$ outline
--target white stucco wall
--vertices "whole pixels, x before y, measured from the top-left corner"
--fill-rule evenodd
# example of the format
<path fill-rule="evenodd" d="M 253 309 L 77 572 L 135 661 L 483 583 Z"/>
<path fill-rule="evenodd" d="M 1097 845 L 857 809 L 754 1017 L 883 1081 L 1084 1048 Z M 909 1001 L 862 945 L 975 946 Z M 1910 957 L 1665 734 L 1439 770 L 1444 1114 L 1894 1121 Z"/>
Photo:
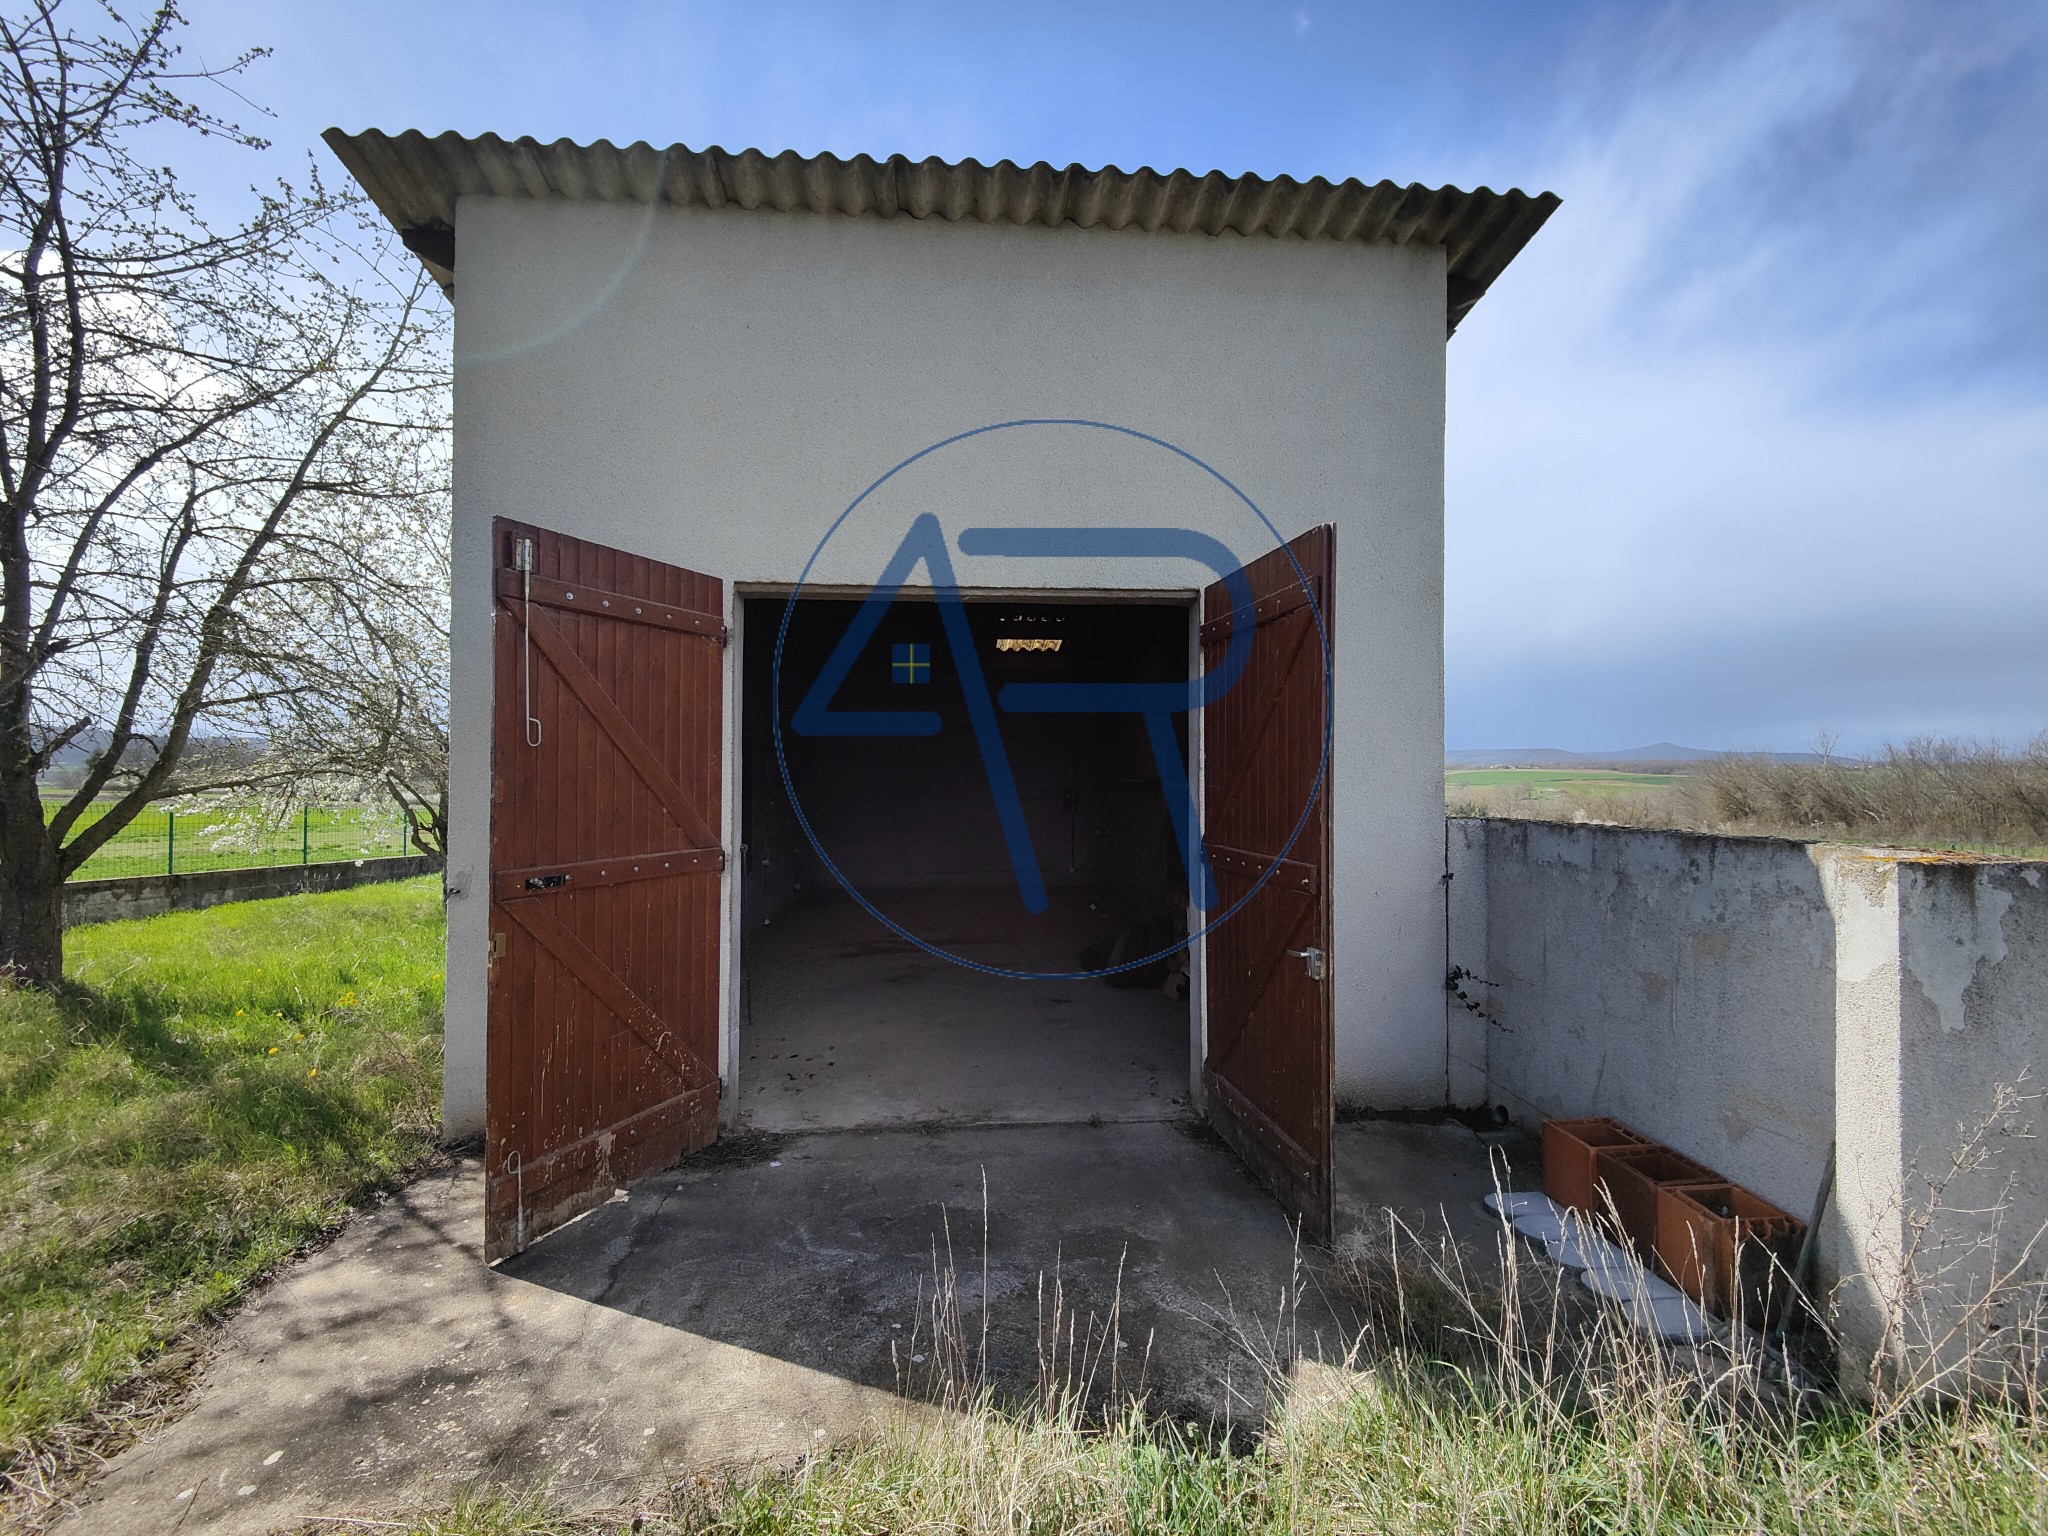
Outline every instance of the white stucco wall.
<path fill-rule="evenodd" d="M 792 583 L 832 519 L 881 472 L 947 435 L 1013 418 L 1089 418 L 1158 435 L 1200 456 L 1253 498 L 1287 538 L 1324 521 L 1337 524 L 1336 747 L 1332 768 L 1338 1093 L 1383 1107 L 1440 1102 L 1444 1085 L 1441 949 L 1443 258 L 1441 250 L 1224 236 L 1210 237 L 528 200 L 465 199 L 460 206 L 456 342 L 454 690 L 446 1121 L 456 1133 L 481 1126 L 486 929 L 491 518 L 514 517 L 744 583 Z M 990 435 L 925 461 L 878 496 L 836 537 L 811 580 L 861 588 L 874 581 L 914 513 L 933 510 L 951 532 L 969 524 L 1102 523 L 1189 526 L 1213 533 L 1249 559 L 1273 541 L 1217 483 L 1162 451 L 1079 428 Z M 1002 588 L 1194 588 L 1210 578 L 1192 566 L 960 560 L 961 583 Z M 729 791 L 727 843 L 738 841 Z"/>

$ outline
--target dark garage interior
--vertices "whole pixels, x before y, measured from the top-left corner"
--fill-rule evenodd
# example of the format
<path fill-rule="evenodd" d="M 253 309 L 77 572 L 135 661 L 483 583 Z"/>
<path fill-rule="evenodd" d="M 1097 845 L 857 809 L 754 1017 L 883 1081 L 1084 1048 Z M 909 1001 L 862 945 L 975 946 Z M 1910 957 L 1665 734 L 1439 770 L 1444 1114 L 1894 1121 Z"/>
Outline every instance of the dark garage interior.
<path fill-rule="evenodd" d="M 858 599 L 800 598 L 792 611 L 779 665 L 785 783 L 771 728 L 777 644 L 789 600 L 757 597 L 744 600 L 742 988 L 737 1077 L 742 1123 L 770 1132 L 913 1124 L 1036 1124 L 1156 1120 L 1184 1113 L 1191 1047 L 1183 954 L 1110 977 L 1072 977 L 1176 947 L 1186 935 L 1186 875 L 1145 724 L 1138 715 L 992 712 L 1046 893 L 1044 911 L 1028 911 L 969 708 L 969 690 L 937 602 L 907 593 L 891 604 L 827 703 L 833 713 L 926 711 L 938 718 L 930 734 L 805 734 L 792 718 L 861 610 Z M 1054 602 L 990 599 L 965 602 L 966 629 L 990 700 L 1012 682 L 1184 682 L 1188 675 L 1190 609 L 1181 602 Z M 812 834 L 849 885 L 904 932 L 895 932 L 849 895 L 818 854 L 791 804 L 792 787 Z M 1184 773 L 1186 715 L 1175 716 Z M 968 964 L 927 953 L 908 934 Z"/>

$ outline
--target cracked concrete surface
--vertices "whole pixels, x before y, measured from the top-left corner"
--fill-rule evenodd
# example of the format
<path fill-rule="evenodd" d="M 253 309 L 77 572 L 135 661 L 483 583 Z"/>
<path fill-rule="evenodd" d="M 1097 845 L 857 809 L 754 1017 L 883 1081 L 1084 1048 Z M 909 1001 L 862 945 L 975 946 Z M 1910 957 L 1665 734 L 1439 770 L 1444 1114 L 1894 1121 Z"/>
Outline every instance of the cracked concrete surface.
<path fill-rule="evenodd" d="M 312 1516 L 446 1498 L 478 1480 L 523 1486 L 548 1479 L 575 1503 L 622 1498 L 668 1469 L 793 1454 L 900 1414 L 898 1398 L 712 1338 L 691 1335 L 482 1267 L 479 1164 L 468 1160 L 418 1182 L 350 1224 L 341 1237 L 265 1291 L 231 1325 L 191 1413 L 116 1459 L 84 1509 L 57 1529 L 80 1532 L 264 1532 Z"/>
<path fill-rule="evenodd" d="M 964 1333 L 980 1348 L 983 1178 L 988 1181 L 989 1373 L 1002 1392 L 1034 1384 L 1054 1278 L 1080 1336 L 1120 1298 L 1119 1386 L 1140 1378 L 1160 1409 L 1244 1421 L 1258 1417 L 1275 1359 L 1337 1351 L 1351 1326 L 1310 1263 L 1295 1317 L 1282 1306 L 1300 1262 L 1283 1216 L 1222 1149 L 1185 1123 L 849 1132 L 760 1139 L 656 1176 L 493 1271 L 479 1262 L 481 1177 L 473 1160 L 429 1176 L 351 1222 L 341 1236 L 262 1294 L 231 1324 L 191 1412 L 118 1458 L 62 1531 L 260 1533 L 319 1516 L 444 1501 L 479 1481 L 521 1488 L 546 1480 L 572 1506 L 619 1503 L 697 1469 L 793 1457 L 928 1411 L 895 1389 L 929 1375 L 929 1299 L 950 1238 Z M 1361 1222 L 1391 1200 L 1426 1220 L 1479 1231 L 1476 1199 L 1489 1186 L 1486 1145 L 1461 1128 L 1372 1122 L 1340 1128 L 1346 1217 Z"/>

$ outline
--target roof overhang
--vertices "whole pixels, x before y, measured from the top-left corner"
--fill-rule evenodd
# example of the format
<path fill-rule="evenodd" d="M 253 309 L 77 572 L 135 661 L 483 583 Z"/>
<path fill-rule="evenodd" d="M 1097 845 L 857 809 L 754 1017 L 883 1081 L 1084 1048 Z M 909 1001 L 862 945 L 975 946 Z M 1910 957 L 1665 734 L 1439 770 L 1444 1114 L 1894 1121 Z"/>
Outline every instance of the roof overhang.
<path fill-rule="evenodd" d="M 880 217 L 904 217 L 1189 235 L 1241 235 L 1443 247 L 1447 263 L 1447 336 L 1560 204 L 1556 194 L 1394 184 L 1154 171 L 962 161 L 855 158 L 653 146 L 477 137 L 329 130 L 323 138 L 443 288 L 454 292 L 456 200 L 463 196 L 533 197 Z"/>

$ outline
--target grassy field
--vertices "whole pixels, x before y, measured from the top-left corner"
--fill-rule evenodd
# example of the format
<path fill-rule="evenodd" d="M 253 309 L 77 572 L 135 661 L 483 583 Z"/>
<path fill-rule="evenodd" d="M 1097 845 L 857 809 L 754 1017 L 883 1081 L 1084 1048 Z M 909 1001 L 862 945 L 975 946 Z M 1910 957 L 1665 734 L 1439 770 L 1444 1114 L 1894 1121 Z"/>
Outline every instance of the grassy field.
<path fill-rule="evenodd" d="M 68 1437 L 86 1436 L 162 1347 L 234 1301 L 252 1282 L 323 1232 L 372 1188 L 395 1184 L 430 1150 L 438 1121 L 442 934 L 439 882 L 422 880 L 76 929 L 67 936 L 67 986 L 56 996 L 0 987 L 0 1463 L 15 1481 L 32 1459 L 61 1455 Z"/>
<path fill-rule="evenodd" d="M 1681 775 L 1599 770 L 1471 769 L 1447 769 L 1444 776 L 1447 789 L 1525 787 L 1541 790 L 1599 789 L 1603 787 L 1672 788 L 1679 782 Z"/>
<path fill-rule="evenodd" d="M 1452 815 L 1536 819 L 1609 821 L 1632 825 L 1684 825 L 1691 817 L 1690 779 L 1684 775 L 1589 769 L 1447 769 L 1444 775 L 1446 812 Z"/>
<path fill-rule="evenodd" d="M 313 806 L 279 820 L 254 805 L 221 803 L 177 811 L 147 809 L 95 853 L 73 878 L 95 879 L 285 865 L 396 856 L 407 852 L 404 821 L 388 806 Z M 80 827 L 91 825 L 105 809 L 96 803 L 81 819 Z M 46 817 L 63 801 L 45 796 Z"/>

